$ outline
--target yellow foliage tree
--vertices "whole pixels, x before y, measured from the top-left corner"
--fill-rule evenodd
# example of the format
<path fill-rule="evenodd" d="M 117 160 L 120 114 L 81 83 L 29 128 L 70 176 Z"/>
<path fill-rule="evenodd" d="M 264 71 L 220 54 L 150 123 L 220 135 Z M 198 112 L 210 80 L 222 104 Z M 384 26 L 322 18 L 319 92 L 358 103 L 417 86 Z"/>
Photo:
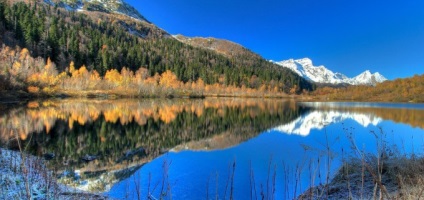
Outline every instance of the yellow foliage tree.
<path fill-rule="evenodd" d="M 100 81 L 101 80 L 100 75 L 96 70 L 93 70 L 90 74 L 90 80 L 93 81 Z"/>
<path fill-rule="evenodd" d="M 205 84 L 203 80 L 204 79 L 199 78 L 197 81 L 192 83 L 192 89 L 199 90 L 204 90 L 205 88 Z"/>
<path fill-rule="evenodd" d="M 161 74 L 161 75 L 159 83 L 160 85 L 165 87 L 176 88 L 180 86 L 180 83 L 176 75 L 169 70 L 168 70 Z"/>
<path fill-rule="evenodd" d="M 40 81 L 42 85 L 51 86 L 52 86 L 56 85 L 56 81 L 57 81 L 56 77 L 58 73 L 55 65 L 51 60 L 52 59 L 48 58 L 47 61 L 46 65 L 45 65 L 40 77 Z"/>
<path fill-rule="evenodd" d="M 134 73 L 132 71 L 125 67 L 123 67 L 121 71 L 122 81 L 122 85 L 126 87 L 130 85 L 130 84 L 134 78 Z"/>
<path fill-rule="evenodd" d="M 123 79 L 120 73 L 115 69 L 110 69 L 112 70 L 108 70 L 105 75 L 104 79 L 109 82 L 115 84 L 117 86 L 121 85 L 123 80 Z"/>
<path fill-rule="evenodd" d="M 71 73 L 72 74 L 75 70 L 74 62 L 72 61 L 71 61 L 69 69 L 69 73 Z"/>

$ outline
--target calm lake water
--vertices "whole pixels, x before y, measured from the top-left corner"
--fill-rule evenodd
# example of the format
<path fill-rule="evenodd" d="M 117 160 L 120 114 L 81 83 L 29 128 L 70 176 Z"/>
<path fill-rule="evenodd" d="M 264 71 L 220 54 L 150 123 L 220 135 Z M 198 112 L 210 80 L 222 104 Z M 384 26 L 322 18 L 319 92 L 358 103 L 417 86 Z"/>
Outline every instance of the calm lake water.
<path fill-rule="evenodd" d="M 17 149 L 16 137 L 21 140 L 32 154 L 46 157 L 51 168 L 56 171 L 61 182 L 83 189 L 103 193 L 111 197 L 121 199 L 145 199 L 149 197 L 156 199 L 224 199 L 232 197 L 236 199 L 265 198 L 273 196 L 277 199 L 290 199 L 297 196 L 311 186 L 326 183 L 328 174 L 331 178 L 340 166 L 342 161 L 354 155 L 355 149 L 376 154 L 380 144 L 385 144 L 398 154 L 422 154 L 424 149 L 424 104 L 362 103 L 303 103 L 294 101 L 249 99 L 210 98 L 201 100 L 178 99 L 166 100 L 112 100 L 74 99 L 38 101 L 15 104 L 0 104 L 0 142 L 3 147 Z"/>

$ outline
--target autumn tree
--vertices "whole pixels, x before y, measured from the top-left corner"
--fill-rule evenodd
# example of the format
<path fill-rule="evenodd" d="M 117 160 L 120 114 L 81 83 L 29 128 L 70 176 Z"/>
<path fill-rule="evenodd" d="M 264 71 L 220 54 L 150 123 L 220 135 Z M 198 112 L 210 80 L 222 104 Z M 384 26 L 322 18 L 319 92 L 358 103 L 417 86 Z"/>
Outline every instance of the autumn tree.
<path fill-rule="evenodd" d="M 119 72 L 115 69 L 114 69 L 106 71 L 106 73 L 104 79 L 114 86 L 114 87 L 122 85 L 123 79 L 123 78 Z"/>
<path fill-rule="evenodd" d="M 169 70 L 168 70 L 161 74 L 161 75 L 159 83 L 162 86 L 172 88 L 176 88 L 180 86 L 180 83 L 176 75 Z"/>

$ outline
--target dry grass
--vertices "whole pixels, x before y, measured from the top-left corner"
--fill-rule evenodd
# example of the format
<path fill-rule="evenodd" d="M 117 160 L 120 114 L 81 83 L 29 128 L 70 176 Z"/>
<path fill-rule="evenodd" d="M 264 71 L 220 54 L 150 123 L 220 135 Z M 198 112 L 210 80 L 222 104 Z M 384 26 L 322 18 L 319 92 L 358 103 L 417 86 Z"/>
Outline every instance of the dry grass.
<path fill-rule="evenodd" d="M 371 154 L 361 154 L 362 157 L 352 157 L 345 161 L 330 183 L 311 188 L 298 197 L 298 199 L 424 199 L 424 157 L 418 157 L 414 155 L 403 155 L 395 153 L 389 149 L 384 151 L 378 156 Z"/>

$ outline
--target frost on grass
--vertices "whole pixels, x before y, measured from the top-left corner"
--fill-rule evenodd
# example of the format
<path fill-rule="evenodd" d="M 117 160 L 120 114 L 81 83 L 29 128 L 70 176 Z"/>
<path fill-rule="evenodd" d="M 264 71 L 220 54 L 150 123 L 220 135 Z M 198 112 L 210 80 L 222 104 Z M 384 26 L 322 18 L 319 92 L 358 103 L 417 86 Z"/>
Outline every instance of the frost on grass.
<path fill-rule="evenodd" d="M 53 181 L 52 177 L 53 177 L 52 173 L 48 171 L 43 163 L 43 161 L 35 157 L 4 149 L 0 149 L 0 199 L 22 199 L 26 198 L 37 199 L 46 199 L 53 198 L 59 194 L 64 188 L 62 188 Z"/>
<path fill-rule="evenodd" d="M 0 147 L 0 199 L 72 199 L 81 197 L 85 199 L 106 199 L 98 195 L 87 193 L 83 193 L 74 189 L 67 188 L 67 187 L 57 183 L 55 178 L 52 172 L 46 168 L 44 161 L 40 158 L 18 152 L 2 149 Z"/>

